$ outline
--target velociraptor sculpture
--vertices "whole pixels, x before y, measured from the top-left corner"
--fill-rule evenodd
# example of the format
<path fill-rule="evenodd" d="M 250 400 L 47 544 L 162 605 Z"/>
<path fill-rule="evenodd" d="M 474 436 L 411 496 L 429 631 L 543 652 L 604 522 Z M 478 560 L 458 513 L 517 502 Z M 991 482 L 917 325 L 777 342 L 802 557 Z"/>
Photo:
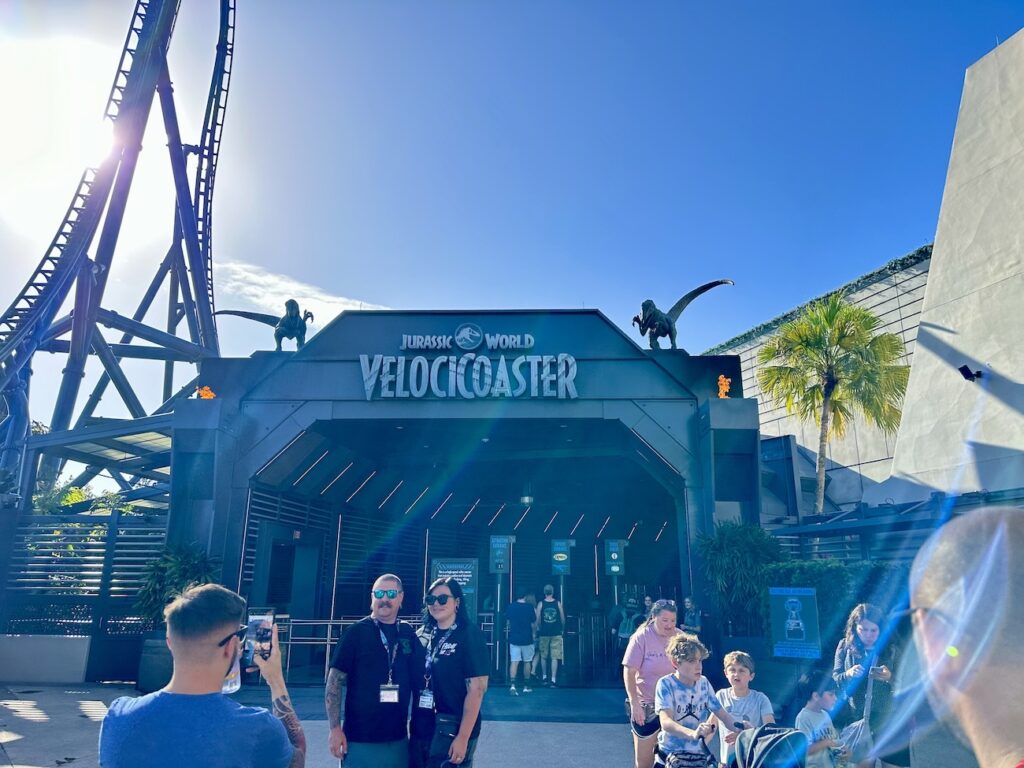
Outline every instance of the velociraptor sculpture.
<path fill-rule="evenodd" d="M 276 344 L 276 351 L 282 351 L 282 340 L 295 338 L 298 351 L 304 347 L 306 335 L 306 324 L 314 320 L 313 314 L 308 310 L 300 314 L 300 309 L 296 300 L 290 299 L 285 302 L 285 315 L 281 317 L 262 313 L 233 310 L 219 310 L 214 314 L 221 315 L 233 315 L 256 321 L 274 327 L 274 336 Z"/>
<path fill-rule="evenodd" d="M 642 303 L 641 314 L 634 316 L 631 324 L 638 326 L 642 336 L 647 334 L 651 349 L 660 349 L 659 338 L 668 337 L 672 349 L 677 349 L 676 338 L 676 323 L 684 310 L 695 298 L 719 285 L 734 285 L 733 280 L 723 279 L 707 283 L 691 291 L 678 300 L 667 313 L 659 310 L 650 298 Z"/>

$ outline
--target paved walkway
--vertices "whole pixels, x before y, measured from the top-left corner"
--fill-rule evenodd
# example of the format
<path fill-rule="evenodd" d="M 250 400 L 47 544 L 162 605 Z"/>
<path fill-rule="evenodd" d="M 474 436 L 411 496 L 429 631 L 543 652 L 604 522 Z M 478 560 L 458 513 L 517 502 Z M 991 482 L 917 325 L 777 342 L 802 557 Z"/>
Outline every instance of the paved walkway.
<path fill-rule="evenodd" d="M 479 768 L 519 768 L 525 763 L 546 763 L 542 756 L 558 756 L 558 764 L 569 768 L 594 766 L 627 768 L 632 765 L 632 750 L 628 727 L 618 721 L 622 694 L 614 691 L 574 690 L 537 691 L 530 696 L 510 697 L 506 689 L 492 689 L 485 700 L 485 723 L 475 761 Z M 111 699 L 136 693 L 130 686 L 104 685 L 74 686 L 28 686 L 0 687 L 0 767 L 27 768 L 98 768 L 97 747 L 99 727 Z M 310 746 L 307 763 L 310 768 L 335 768 L 337 763 L 327 752 L 327 725 L 323 717 L 321 691 L 314 689 L 296 689 L 293 694 Z M 259 703 L 260 690 L 246 687 L 241 698 L 248 703 Z M 606 722 L 580 722 L 580 714 L 601 714 Z M 619 710 L 606 711 L 617 701 Z"/>

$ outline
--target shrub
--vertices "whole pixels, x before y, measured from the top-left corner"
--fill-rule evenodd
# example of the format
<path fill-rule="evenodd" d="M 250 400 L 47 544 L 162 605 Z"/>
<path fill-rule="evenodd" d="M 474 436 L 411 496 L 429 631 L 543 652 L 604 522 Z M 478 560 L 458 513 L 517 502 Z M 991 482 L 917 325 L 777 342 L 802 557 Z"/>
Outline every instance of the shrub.
<path fill-rule="evenodd" d="M 159 558 L 148 563 L 145 570 L 145 582 L 137 597 L 134 607 L 142 617 L 156 625 L 163 624 L 163 608 L 176 596 L 191 586 L 214 582 L 217 574 L 217 568 L 205 551 L 198 547 L 167 548 Z"/>
<path fill-rule="evenodd" d="M 712 598 L 718 610 L 722 628 L 732 624 L 734 632 L 741 635 L 760 634 L 765 624 L 764 575 L 766 568 L 783 560 L 784 554 L 778 541 L 761 527 L 732 522 L 724 522 L 716 525 L 714 535 L 698 537 L 697 547 L 702 560 L 704 573 L 714 591 Z"/>

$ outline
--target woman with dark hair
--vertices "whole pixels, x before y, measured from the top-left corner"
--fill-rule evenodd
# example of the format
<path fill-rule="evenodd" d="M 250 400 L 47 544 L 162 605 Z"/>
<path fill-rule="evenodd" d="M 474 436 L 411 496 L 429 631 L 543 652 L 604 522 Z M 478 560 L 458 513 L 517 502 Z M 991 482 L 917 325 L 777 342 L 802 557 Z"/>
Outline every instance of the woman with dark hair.
<path fill-rule="evenodd" d="M 462 588 L 454 578 L 435 580 L 426 592 L 423 625 L 417 633 L 423 649 L 421 681 L 415 694 L 410 763 L 415 768 L 439 768 L 443 765 L 471 766 L 473 754 L 480 731 L 480 708 L 487 688 L 490 658 L 484 634 L 469 619 Z"/>
<path fill-rule="evenodd" d="M 834 658 L 833 677 L 843 693 L 845 712 L 837 713 L 841 723 L 856 721 L 866 716 L 871 735 L 879 734 L 892 709 L 892 687 L 896 658 L 895 647 L 887 643 L 882 634 L 884 616 L 880 609 L 872 604 L 862 603 L 854 607 L 847 620 L 844 637 L 838 644 Z M 879 756 L 884 765 L 910 766 L 908 750 L 904 749 Z M 857 763 L 858 768 L 874 768 L 874 759 L 867 759 Z"/>

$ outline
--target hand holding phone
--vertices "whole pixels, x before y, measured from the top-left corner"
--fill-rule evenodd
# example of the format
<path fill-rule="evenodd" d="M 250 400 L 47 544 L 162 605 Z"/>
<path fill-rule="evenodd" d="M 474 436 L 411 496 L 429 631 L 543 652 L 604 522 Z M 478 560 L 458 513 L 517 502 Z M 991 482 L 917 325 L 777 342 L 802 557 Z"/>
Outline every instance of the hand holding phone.
<path fill-rule="evenodd" d="M 248 629 L 243 646 L 242 657 L 242 667 L 248 671 L 254 669 L 254 658 L 257 654 L 265 660 L 269 658 L 272 648 L 272 630 L 274 622 L 274 610 L 256 612 L 249 612 L 247 619 L 247 625 Z"/>

